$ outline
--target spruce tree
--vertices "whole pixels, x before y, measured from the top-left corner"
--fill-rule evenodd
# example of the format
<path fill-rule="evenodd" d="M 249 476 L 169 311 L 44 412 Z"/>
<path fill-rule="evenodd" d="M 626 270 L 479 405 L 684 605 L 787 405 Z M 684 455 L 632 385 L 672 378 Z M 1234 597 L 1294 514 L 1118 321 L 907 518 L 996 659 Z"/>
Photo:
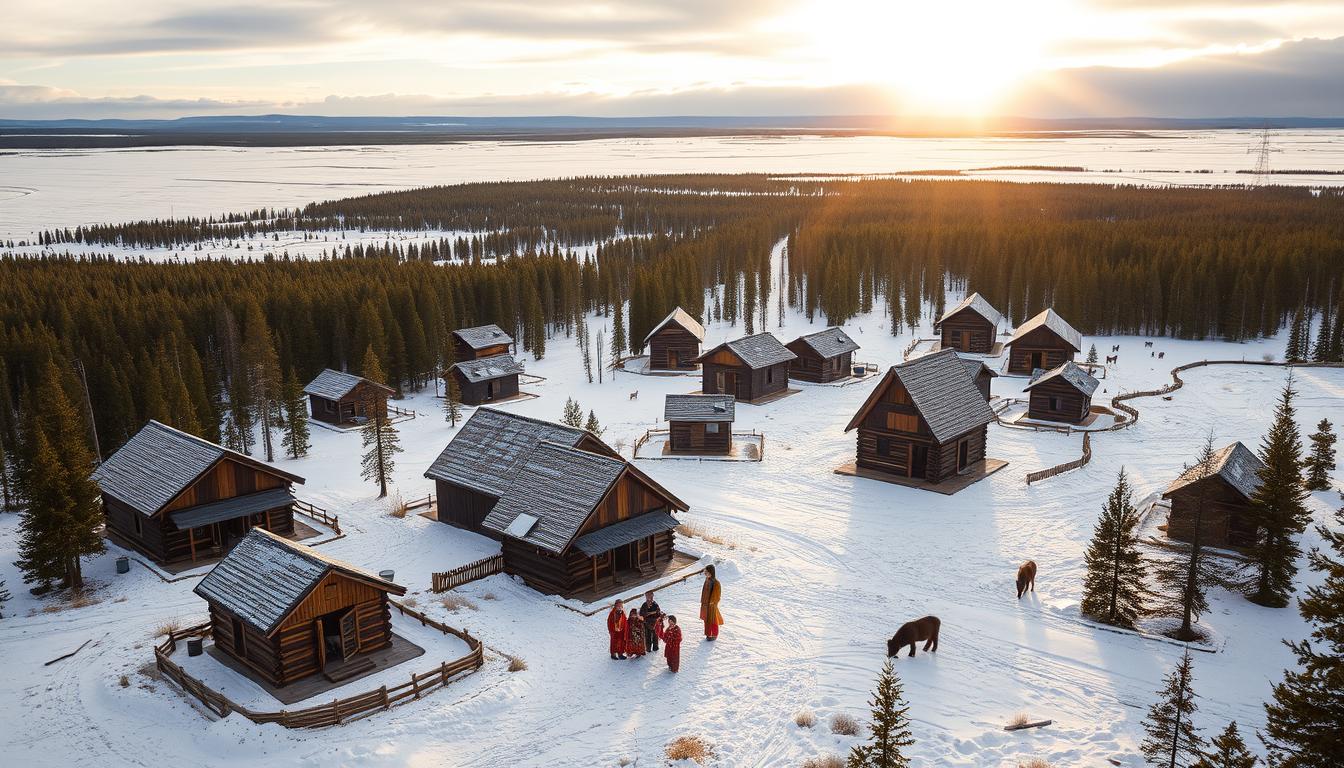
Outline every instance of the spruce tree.
<path fill-rule="evenodd" d="M 1116 486 L 1108 497 L 1094 530 L 1094 535 L 1085 554 L 1087 570 L 1084 581 L 1081 610 L 1084 615 L 1104 623 L 1131 629 L 1146 610 L 1144 602 L 1149 593 L 1144 583 L 1146 564 L 1138 545 L 1137 527 L 1140 515 L 1133 505 L 1132 491 L 1123 468 L 1119 472 Z"/>
<path fill-rule="evenodd" d="M 1335 444 L 1338 437 L 1333 434 L 1331 421 L 1323 419 L 1317 424 L 1317 431 L 1309 437 L 1311 448 L 1309 455 L 1304 459 L 1305 476 L 1304 481 L 1306 489 L 1311 491 L 1328 490 L 1330 486 L 1330 474 L 1336 467 L 1336 460 Z"/>
<path fill-rule="evenodd" d="M 909 708 L 903 697 L 902 687 L 895 673 L 892 661 L 888 659 L 883 666 L 870 704 L 872 718 L 869 725 L 871 736 L 868 743 L 853 747 L 846 763 L 846 768 L 908 768 L 909 760 L 902 751 L 914 744 L 910 729 Z"/>
<path fill-rule="evenodd" d="M 1143 725 L 1146 735 L 1140 747 L 1146 761 L 1151 767 L 1174 768 L 1187 766 L 1202 757 L 1203 742 L 1192 722 L 1193 715 L 1196 710 L 1191 658 L 1187 648 L 1180 663 L 1165 677 L 1163 689 L 1158 692 L 1159 699 L 1153 704 Z"/>
<path fill-rule="evenodd" d="M 446 383 L 444 399 L 444 410 L 445 420 L 454 428 L 461 417 L 461 391 L 456 377 L 450 374 L 446 378 Z"/>
<path fill-rule="evenodd" d="M 571 398 L 567 398 L 562 415 L 561 423 L 576 428 L 582 428 L 583 424 L 583 416 L 581 407 L 578 402 Z"/>
<path fill-rule="evenodd" d="M 1274 607 L 1285 607 L 1293 590 L 1292 582 L 1300 550 L 1295 537 L 1305 530 L 1310 521 L 1310 514 L 1304 503 L 1306 492 L 1303 486 L 1301 463 L 1301 440 L 1295 419 L 1293 379 L 1290 373 L 1281 394 L 1273 423 L 1260 448 L 1259 457 L 1264 466 L 1259 473 L 1260 483 L 1251 498 L 1251 514 L 1257 529 L 1255 541 L 1248 551 L 1251 569 L 1255 572 L 1254 590 L 1248 597 L 1257 604 Z"/>
<path fill-rule="evenodd" d="M 594 411 L 590 410 L 586 421 L 584 425 L 585 430 L 600 438 L 605 430 L 600 425 Z"/>
<path fill-rule="evenodd" d="M 1087 354 L 1086 362 L 1092 364 L 1096 364 L 1099 360 L 1097 349 L 1095 344 L 1092 344 Z"/>
<path fill-rule="evenodd" d="M 0 619 L 3 619 L 3 604 L 11 599 L 11 596 L 6 586 L 6 582 L 4 580 L 0 580 Z"/>
<path fill-rule="evenodd" d="M 1193 764 L 1190 768 L 1254 768 L 1259 761 L 1257 757 L 1248 751 L 1233 720 L 1221 734 L 1211 740 L 1210 748 Z"/>
<path fill-rule="evenodd" d="M 611 353 L 613 364 L 620 360 L 627 346 L 626 341 L 625 325 L 623 317 L 624 313 L 623 303 L 619 302 L 614 307 L 611 346 Z"/>
<path fill-rule="evenodd" d="M 1175 556 L 1155 559 L 1153 573 L 1159 588 L 1155 614 L 1178 618 L 1182 621 L 1172 636 L 1187 642 L 1203 636 L 1193 626 L 1208 609 L 1207 590 L 1214 586 L 1227 586 L 1231 581 L 1229 572 L 1217 559 L 1206 552 L 1203 540 L 1203 521 L 1211 505 L 1207 479 L 1212 476 L 1215 454 L 1212 434 L 1207 439 L 1194 465 L 1188 468 L 1184 477 L 1188 477 L 1193 496 L 1191 500 L 1191 536 L 1189 542 L 1174 542 Z"/>
<path fill-rule="evenodd" d="M 310 446 L 310 436 L 308 422 L 308 400 L 299 384 L 292 367 L 286 373 L 283 388 L 283 416 L 284 432 L 282 436 L 282 445 L 292 458 L 297 459 L 304 457 Z"/>
<path fill-rule="evenodd" d="M 1292 363 L 1297 362 L 1302 362 L 1304 358 L 1304 350 L 1306 343 L 1306 331 L 1304 325 L 1304 317 L 1301 307 L 1295 313 L 1291 324 L 1285 352 L 1285 361 Z"/>
<path fill-rule="evenodd" d="M 1337 768 L 1344 750 L 1344 697 L 1341 693 L 1341 682 L 1344 678 L 1344 505 L 1334 513 L 1335 529 L 1322 524 L 1315 527 L 1325 546 L 1307 554 L 1311 569 L 1324 575 L 1320 584 L 1308 587 L 1299 602 L 1299 611 L 1311 626 L 1309 639 L 1286 643 L 1296 657 L 1297 667 L 1285 671 L 1283 681 L 1274 686 L 1272 701 L 1266 704 L 1266 728 L 1261 738 L 1268 750 L 1270 765 L 1279 768 Z"/>
<path fill-rule="evenodd" d="M 361 429 L 363 446 L 366 451 L 362 460 L 362 475 L 364 479 L 378 484 L 380 489 L 379 498 L 386 498 L 392 474 L 395 468 L 395 455 L 402 451 L 397 430 L 389 420 L 382 399 L 383 394 L 370 386 L 368 399 L 365 403 L 366 422 Z M 368 346 L 361 369 L 364 377 L 376 381 L 383 381 L 383 372 L 373 348 Z"/>

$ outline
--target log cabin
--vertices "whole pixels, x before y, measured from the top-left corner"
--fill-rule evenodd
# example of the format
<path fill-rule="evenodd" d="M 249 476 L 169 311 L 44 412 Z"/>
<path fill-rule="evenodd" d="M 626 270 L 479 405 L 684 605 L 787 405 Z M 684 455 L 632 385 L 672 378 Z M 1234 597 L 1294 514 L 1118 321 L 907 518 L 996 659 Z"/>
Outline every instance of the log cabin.
<path fill-rule="evenodd" d="M 999 375 L 987 366 L 980 358 L 963 358 L 962 362 L 968 372 L 971 376 L 976 387 L 987 402 L 991 399 L 991 393 L 992 379 Z"/>
<path fill-rule="evenodd" d="M 544 441 L 609 456 L 619 455 L 595 436 L 584 430 L 481 406 L 468 418 L 424 475 L 435 482 L 438 521 L 498 539 L 497 532 L 481 527 L 485 518 L 512 484 L 512 478 L 530 451 Z"/>
<path fill-rule="evenodd" d="M 517 576 L 539 591 L 571 598 L 586 590 L 600 590 L 619 584 L 628 586 L 647 579 L 673 558 L 673 531 L 678 524 L 673 512 L 687 510 L 687 505 L 626 460 L 544 441 L 530 450 L 510 480 L 510 486 L 482 523 L 501 538 L 505 572 Z"/>
<path fill-rule="evenodd" d="M 704 338 L 704 327 L 681 308 L 677 307 L 665 318 L 651 330 L 644 341 L 649 350 L 649 368 L 656 370 L 694 370 L 697 366 L 696 360 L 700 354 L 700 347 Z"/>
<path fill-rule="evenodd" d="M 952 349 L 947 349 L 891 367 L 844 430 L 858 430 L 856 466 L 863 468 L 936 484 L 954 476 L 986 458 L 987 424 L 994 421 L 994 415 L 963 362 Z"/>
<path fill-rule="evenodd" d="M 371 417 L 386 418 L 388 398 L 396 391 L 380 383 L 349 373 L 326 369 L 305 387 L 304 392 L 310 398 L 310 409 L 312 418 L 321 422 L 336 425 L 361 423 Z"/>
<path fill-rule="evenodd" d="M 1100 382 L 1088 372 L 1071 361 L 1048 371 L 1037 371 L 1030 384 L 1023 390 L 1030 394 L 1027 415 L 1030 419 L 1077 424 L 1082 423 L 1090 414 L 1092 397 Z"/>
<path fill-rule="evenodd" d="M 1241 442 L 1236 442 L 1216 452 L 1208 463 L 1199 463 L 1187 469 L 1164 490 L 1163 497 L 1171 502 L 1166 533 L 1170 538 L 1188 542 L 1193 538 L 1195 517 L 1200 519 L 1200 537 L 1202 545 L 1225 548 L 1242 548 L 1254 544 L 1256 531 L 1251 509 L 1251 500 L 1261 483 L 1260 474 L 1265 468 L 1258 457 Z"/>
<path fill-rule="evenodd" d="M 512 353 L 513 339 L 497 325 L 491 324 L 475 327 L 453 330 L 455 357 L 457 362 Z"/>
<path fill-rule="evenodd" d="M 1074 359 L 1076 354 L 1081 352 L 1082 336 L 1052 309 L 1047 309 L 1020 326 L 1006 345 L 1009 350 L 1009 358 L 1007 368 L 1008 373 L 1029 375 L 1038 369 L 1050 370 Z"/>
<path fill-rule="evenodd" d="M 338 668 L 350 671 L 373 664 L 359 657 L 388 646 L 393 640 L 388 595 L 404 595 L 406 589 L 346 563 L 323 556 L 313 549 L 260 529 L 252 531 L 196 585 L 193 592 L 207 601 L 214 647 L 237 661 L 262 681 L 277 688 L 317 673 L 334 674 Z"/>
<path fill-rule="evenodd" d="M 701 355 L 697 360 L 702 366 L 702 393 L 707 394 L 728 394 L 743 402 L 753 402 L 787 390 L 789 365 L 796 357 L 768 331 L 727 342 L 719 345 Z"/>
<path fill-rule="evenodd" d="M 107 528 L 122 541 L 159 563 L 190 561 L 223 555 L 253 528 L 262 528 L 285 536 L 294 532 L 292 485 L 304 483 L 302 478 L 203 439 L 151 420 L 91 475 L 100 488 Z"/>
<path fill-rule="evenodd" d="M 965 353 L 989 354 L 993 351 L 1002 315 L 978 293 L 973 293 L 945 312 L 934 326 L 940 335 L 942 349 L 952 349 Z"/>
<path fill-rule="evenodd" d="M 664 417 L 669 423 L 669 448 L 673 453 L 694 454 L 727 454 L 732 452 L 732 428 L 735 417 L 735 399 L 732 395 L 670 394 L 666 396 Z"/>
<path fill-rule="evenodd" d="M 523 371 L 523 366 L 510 354 L 501 354 L 493 356 L 457 362 L 450 369 L 450 374 L 455 380 L 459 389 L 461 402 L 468 405 L 478 405 L 519 395 L 519 376 Z"/>
<path fill-rule="evenodd" d="M 832 327 L 815 333 L 804 335 L 787 344 L 786 348 L 797 357 L 789 363 L 789 378 L 818 383 L 826 383 L 850 377 L 853 354 L 860 347 L 839 327 Z"/>

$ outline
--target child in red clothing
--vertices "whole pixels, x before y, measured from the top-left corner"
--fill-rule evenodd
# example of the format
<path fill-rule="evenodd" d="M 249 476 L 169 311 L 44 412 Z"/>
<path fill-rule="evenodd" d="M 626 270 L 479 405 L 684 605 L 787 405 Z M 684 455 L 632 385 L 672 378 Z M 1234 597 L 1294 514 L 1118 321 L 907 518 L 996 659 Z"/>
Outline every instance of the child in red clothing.
<path fill-rule="evenodd" d="M 663 641 L 665 657 L 670 670 L 674 673 L 679 669 L 680 646 L 682 641 L 682 633 L 679 627 L 675 616 L 667 615 L 665 624 L 660 616 L 657 631 L 659 638 Z"/>
<path fill-rule="evenodd" d="M 640 658 L 645 655 L 644 636 L 644 622 L 637 609 L 631 608 L 627 620 L 628 632 L 625 647 L 628 658 Z"/>
<path fill-rule="evenodd" d="M 625 640 L 627 636 L 626 620 L 623 607 L 623 601 L 617 600 L 608 615 L 607 620 L 607 627 L 610 639 L 609 648 L 612 660 L 625 659 Z"/>

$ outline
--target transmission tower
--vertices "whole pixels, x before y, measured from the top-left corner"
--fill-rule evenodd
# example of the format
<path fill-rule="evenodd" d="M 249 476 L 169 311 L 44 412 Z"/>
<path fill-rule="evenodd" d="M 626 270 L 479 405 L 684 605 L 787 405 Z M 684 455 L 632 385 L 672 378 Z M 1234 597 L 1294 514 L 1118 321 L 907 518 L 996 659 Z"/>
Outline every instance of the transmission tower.
<path fill-rule="evenodd" d="M 1256 162 L 1253 172 L 1254 178 L 1253 185 L 1262 186 L 1268 183 L 1270 174 L 1270 152 L 1275 151 L 1270 145 L 1270 132 L 1267 125 L 1263 130 L 1260 142 L 1247 150 L 1248 154 L 1256 154 Z"/>

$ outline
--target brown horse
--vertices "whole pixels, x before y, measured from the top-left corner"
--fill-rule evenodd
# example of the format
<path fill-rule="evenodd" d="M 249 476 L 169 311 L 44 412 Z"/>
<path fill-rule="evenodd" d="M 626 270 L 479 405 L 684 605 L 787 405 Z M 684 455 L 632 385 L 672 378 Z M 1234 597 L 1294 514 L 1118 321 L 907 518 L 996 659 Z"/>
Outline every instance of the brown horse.
<path fill-rule="evenodd" d="M 898 656 L 901 649 L 907 645 L 911 646 L 909 656 L 915 657 L 915 645 L 920 641 L 926 641 L 923 649 L 927 652 L 937 652 L 940 621 L 935 615 L 926 617 L 903 624 L 888 642 L 888 657 Z"/>
<path fill-rule="evenodd" d="M 1037 570 L 1037 566 L 1034 561 L 1030 560 L 1020 566 L 1018 570 L 1016 580 L 1017 596 L 1019 600 L 1025 592 L 1029 589 L 1034 592 L 1034 586 Z"/>

